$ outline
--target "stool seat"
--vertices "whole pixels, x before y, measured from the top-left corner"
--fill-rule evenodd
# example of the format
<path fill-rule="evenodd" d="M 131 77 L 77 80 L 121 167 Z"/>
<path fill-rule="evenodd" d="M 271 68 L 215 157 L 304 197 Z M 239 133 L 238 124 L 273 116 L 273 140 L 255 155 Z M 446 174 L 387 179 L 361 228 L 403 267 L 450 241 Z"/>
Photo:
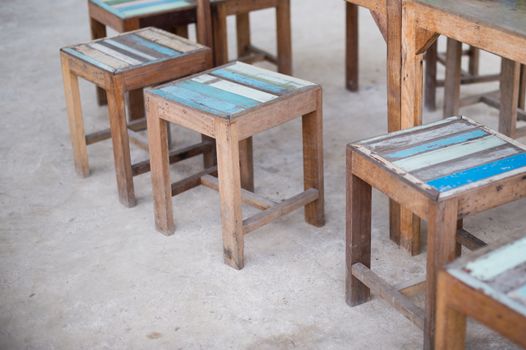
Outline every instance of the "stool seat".
<path fill-rule="evenodd" d="M 101 39 L 90 42 L 63 48 L 62 51 L 68 54 L 72 55 L 105 71 L 113 73 L 118 73 L 142 67 L 161 63 L 165 61 L 190 55 L 197 50 L 201 50 L 205 47 L 180 37 L 152 27 L 147 28 L 127 33 L 113 37 Z"/>
<path fill-rule="evenodd" d="M 438 293 L 437 331 L 436 350 L 457 350 L 464 349 L 466 335 L 467 317 L 473 318 L 523 347 L 526 347 L 526 253 L 526 236 L 520 239 L 485 248 L 458 260 L 446 267 L 445 271 L 441 271 L 439 278 Z"/>
<path fill-rule="evenodd" d="M 526 315 L 526 238 L 521 239 L 503 246 L 495 250 L 488 249 L 477 256 L 469 256 L 448 266 L 446 271 L 464 284 L 469 286 L 490 298 L 506 306 L 525 317 Z"/>
<path fill-rule="evenodd" d="M 215 117 L 228 118 L 234 118 L 270 103 L 277 99 L 287 98 L 296 93 L 319 88 L 316 84 L 286 75 L 270 71 L 240 62 L 236 62 L 205 73 L 183 79 L 149 90 L 149 93 L 160 96 L 167 100 L 210 114 Z"/>
<path fill-rule="evenodd" d="M 526 150 L 525 146 L 465 117 L 453 117 L 406 131 L 402 131 L 363 141 L 352 146 L 358 150 L 374 158 L 390 170 L 404 177 L 408 184 L 423 192 L 434 199 L 441 199 L 473 189 L 481 187 L 486 184 L 524 172 L 526 168 Z"/>

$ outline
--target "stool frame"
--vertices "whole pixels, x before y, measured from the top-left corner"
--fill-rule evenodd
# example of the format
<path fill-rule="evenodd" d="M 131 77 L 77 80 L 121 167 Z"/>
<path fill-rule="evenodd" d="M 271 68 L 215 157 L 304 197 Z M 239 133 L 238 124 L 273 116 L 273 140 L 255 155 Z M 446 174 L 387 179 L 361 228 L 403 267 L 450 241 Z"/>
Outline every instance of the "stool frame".
<path fill-rule="evenodd" d="M 287 96 L 280 97 L 273 101 L 231 118 L 224 118 L 189 108 L 172 101 L 168 101 L 146 91 L 146 102 L 151 159 L 155 220 L 157 230 L 166 235 L 174 234 L 175 228 L 171 197 L 201 184 L 219 191 L 221 204 L 221 216 L 225 263 L 236 269 L 242 269 L 244 265 L 244 235 L 268 223 L 301 207 L 305 207 L 305 219 L 309 224 L 319 227 L 324 225 L 322 110 L 322 93 L 319 85 L 306 90 L 301 90 Z M 304 175 L 304 192 L 278 203 L 243 189 L 240 165 L 240 142 L 258 133 L 296 118 L 298 114 L 302 116 Z M 216 140 L 217 167 L 212 167 L 176 183 L 171 183 L 168 165 L 168 141 L 165 135 L 168 123 L 174 123 L 211 137 Z M 263 211 L 247 219 L 242 219 L 241 202 Z M 218 172 L 218 178 L 212 176 Z"/>
<path fill-rule="evenodd" d="M 414 184 L 419 182 L 409 174 L 400 174 L 398 169 L 391 168 L 388 163 L 374 157 L 369 150 L 360 145 L 347 145 L 347 156 L 346 265 L 346 301 L 352 307 L 368 301 L 371 291 L 387 301 L 420 328 L 424 329 L 424 348 L 431 349 L 434 345 L 437 279 L 438 272 L 441 268 L 460 254 L 460 248 L 463 244 L 469 249 L 477 249 L 486 245 L 462 228 L 462 221 L 466 216 L 480 212 L 526 197 L 526 178 L 523 172 L 480 184 L 475 187 L 439 193 Z M 427 221 L 427 248 L 426 281 L 421 281 L 411 286 L 405 286 L 400 290 L 390 285 L 371 270 L 371 191 L 372 187 L 384 193 L 391 199 L 402 205 L 419 218 Z M 414 292 L 425 288 L 426 298 L 425 311 L 417 306 L 404 294 L 408 291 Z M 494 131 L 479 124 L 481 128 L 494 135 Z M 525 148 L 511 139 L 505 139 L 510 143 Z"/>
<path fill-rule="evenodd" d="M 63 51 L 60 52 L 66 102 L 68 114 L 69 129 L 73 150 L 75 169 L 80 176 L 85 177 L 89 176 L 89 166 L 87 149 L 88 145 L 110 138 L 112 139 L 116 177 L 120 202 L 128 208 L 137 205 L 132 177 L 148 172 L 150 168 L 150 162 L 146 160 L 135 164 L 131 163 L 128 129 L 133 131 L 142 130 L 147 126 L 144 118 L 127 123 L 126 119 L 125 96 L 126 92 L 165 82 L 168 78 L 175 79 L 204 70 L 212 66 L 212 57 L 211 50 L 203 46 L 190 54 L 157 63 L 111 72 L 88 63 Z M 78 79 L 80 77 L 90 82 L 104 91 L 108 98 L 108 113 L 110 125 L 110 129 L 89 134 L 85 134 Z M 200 143 L 183 149 L 172 151 L 170 155 L 170 162 L 177 162 L 195 156 L 203 154 L 206 162 L 213 162 L 213 144 L 205 139 Z M 144 143 L 139 139 L 138 144 Z"/>

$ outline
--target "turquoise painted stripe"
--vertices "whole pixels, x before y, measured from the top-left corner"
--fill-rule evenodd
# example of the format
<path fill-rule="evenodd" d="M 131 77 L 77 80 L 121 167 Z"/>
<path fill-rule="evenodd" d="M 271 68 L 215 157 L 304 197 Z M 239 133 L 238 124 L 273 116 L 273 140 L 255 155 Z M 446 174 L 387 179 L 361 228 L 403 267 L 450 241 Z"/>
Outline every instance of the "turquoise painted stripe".
<path fill-rule="evenodd" d="M 118 9 L 124 13 L 146 8 L 153 7 L 160 5 L 171 5 L 175 7 L 179 7 L 181 6 L 180 1 L 175 0 L 159 0 L 155 1 L 142 3 L 138 3 L 125 6 L 119 6 Z"/>
<path fill-rule="evenodd" d="M 227 101 L 219 100 L 215 98 L 206 96 L 200 93 L 186 89 L 178 85 L 170 85 L 156 90 L 152 90 L 153 93 L 160 95 L 167 99 L 180 103 L 189 107 L 204 111 L 218 116 L 227 117 L 231 115 L 246 110 L 242 107 L 231 103 Z"/>
<path fill-rule="evenodd" d="M 255 79 L 251 77 L 237 73 L 224 69 L 213 70 L 212 74 L 233 81 L 240 83 L 263 90 L 276 94 L 280 95 L 287 92 L 288 90 L 280 86 L 263 81 Z"/>
<path fill-rule="evenodd" d="M 485 137 L 447 147 L 447 149 L 437 149 L 421 154 L 395 161 L 393 163 L 405 171 L 410 172 L 444 162 L 463 157 L 505 144 L 507 142 L 498 137 L 492 135 Z"/>
<path fill-rule="evenodd" d="M 426 143 L 410 148 L 391 153 L 386 155 L 387 158 L 392 159 L 399 159 L 408 157 L 436 149 L 451 145 L 460 143 L 482 137 L 488 135 L 488 133 L 481 129 L 477 129 L 472 131 L 440 139 Z"/>
<path fill-rule="evenodd" d="M 488 281 L 496 277 L 506 271 L 526 262 L 526 237 L 525 237 L 487 254 L 467 264 L 465 268 L 472 276 L 483 281 Z"/>
<path fill-rule="evenodd" d="M 173 57 L 177 57 L 182 55 L 183 53 L 179 52 L 167 47 L 163 46 L 151 41 L 145 39 L 137 35 L 133 34 L 126 37 L 132 40 L 139 45 L 143 46 L 156 51 L 162 54 Z"/>
<path fill-rule="evenodd" d="M 189 80 L 184 80 L 176 85 L 214 99 L 227 102 L 233 105 L 244 107 L 246 109 L 250 108 L 255 107 L 260 104 L 260 102 L 247 97 L 243 96 L 230 92 L 205 84 L 199 83 L 195 81 Z"/>
<path fill-rule="evenodd" d="M 526 301 L 526 285 L 523 286 L 513 291 L 510 295 L 514 297 L 516 297 L 522 299 Z"/>
<path fill-rule="evenodd" d="M 120 11 L 100 0 L 89 0 L 93 3 L 107 11 L 118 17 L 123 18 L 123 14 Z"/>
<path fill-rule="evenodd" d="M 426 183 L 441 192 L 447 191 L 456 188 L 501 174 L 523 167 L 526 167 L 526 153 L 520 153 L 522 154 L 515 155 L 492 162 L 478 166 L 463 171 L 457 172 L 428 182 Z"/>
<path fill-rule="evenodd" d="M 85 61 L 102 69 L 113 72 L 116 71 L 116 68 L 110 66 L 100 62 L 94 59 L 93 58 L 71 48 L 65 48 L 62 50 L 77 57 Z"/>

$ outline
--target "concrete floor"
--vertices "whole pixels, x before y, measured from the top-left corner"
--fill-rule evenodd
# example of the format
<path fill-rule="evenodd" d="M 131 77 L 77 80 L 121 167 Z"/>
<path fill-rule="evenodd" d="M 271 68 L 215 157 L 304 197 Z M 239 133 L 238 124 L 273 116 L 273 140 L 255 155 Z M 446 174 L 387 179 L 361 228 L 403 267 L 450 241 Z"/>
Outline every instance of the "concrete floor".
<path fill-rule="evenodd" d="M 83 0 L 46 1 L 3 0 L 0 5 L 0 112 L 2 123 L 0 131 L 0 310 L 0 349 L 419 349 L 423 341 L 421 331 L 379 299 L 351 309 L 344 303 L 344 150 L 347 143 L 386 131 L 385 45 L 369 14 L 362 12 L 361 92 L 351 94 L 344 89 L 344 1 L 292 0 L 295 75 L 324 85 L 324 109 L 326 201 L 327 225 L 320 229 L 305 224 L 299 211 L 269 225 L 246 237 L 246 268 L 239 272 L 223 265 L 218 194 L 201 187 L 174 198 L 177 232 L 169 238 L 154 231 L 149 175 L 136 178 L 137 207 L 128 210 L 117 202 L 110 141 L 89 147 L 91 175 L 82 180 L 73 171 L 60 72 L 58 48 L 89 39 L 87 10 Z M 255 137 L 256 191 L 278 199 L 301 191 L 301 133 L 297 121 Z M 387 239 L 386 197 L 374 193 L 373 266 L 387 281 L 400 281 L 424 275 L 425 253 L 411 259 Z M 466 219 L 466 227 L 490 242 L 509 236 L 525 235 L 525 200 Z M 470 325 L 468 337 L 470 349 L 501 349 L 514 347 L 483 327 Z M 88 131 L 107 126 L 106 109 L 96 107 L 93 87 L 81 84 Z M 265 48 L 273 49 L 273 11 L 263 11 L 253 15 L 254 41 Z M 462 112 L 495 128 L 497 111 L 483 106 L 472 106 Z M 174 167 L 173 176 L 185 176 L 197 170 L 202 162 L 198 159 Z M 197 136 L 177 128 L 173 133 L 177 144 L 187 144 Z M 497 70 L 498 60 L 486 55 L 483 70 Z M 426 122 L 440 118 L 440 112 L 426 113 Z M 144 159 L 146 153 L 133 148 L 133 159 Z M 485 90 L 488 86 L 477 86 L 466 91 Z"/>

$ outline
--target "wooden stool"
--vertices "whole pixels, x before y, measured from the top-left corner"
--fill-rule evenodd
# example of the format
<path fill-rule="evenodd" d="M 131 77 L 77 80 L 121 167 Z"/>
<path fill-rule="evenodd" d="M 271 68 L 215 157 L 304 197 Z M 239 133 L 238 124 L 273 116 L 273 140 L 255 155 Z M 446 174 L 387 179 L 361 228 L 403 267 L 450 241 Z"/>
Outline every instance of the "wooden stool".
<path fill-rule="evenodd" d="M 149 171 L 150 167 L 148 160 L 131 165 L 128 135 L 128 128 L 132 130 L 143 129 L 146 125 L 146 119 L 134 121 L 127 125 L 124 101 L 124 94 L 128 91 L 149 86 L 185 76 L 210 68 L 212 64 L 211 49 L 155 28 L 147 28 L 110 38 L 98 40 L 61 49 L 61 58 L 69 125 L 76 169 L 78 174 L 84 177 L 89 174 L 87 145 L 106 139 L 112 139 L 119 198 L 124 205 L 130 207 L 136 204 L 132 177 Z M 85 135 L 78 84 L 78 76 L 95 84 L 106 92 L 108 96 L 110 129 Z M 181 150 L 170 153 L 170 161 L 175 162 L 201 154 L 205 154 L 205 159 L 210 165 L 213 161 L 213 144 L 210 140 Z"/>
<path fill-rule="evenodd" d="M 219 191 L 221 200 L 221 212 L 225 263 L 237 269 L 244 267 L 244 235 L 296 209 L 305 206 L 305 220 L 316 227 L 324 225 L 322 127 L 322 91 L 318 85 L 242 63 L 236 62 L 198 75 L 145 91 L 146 100 L 156 228 L 165 235 L 171 235 L 175 229 L 172 207 L 172 196 L 201 184 Z M 303 115 L 304 192 L 278 203 L 241 188 L 241 178 L 239 142 L 290 120 Z M 168 121 L 206 135 L 216 140 L 218 168 L 209 168 L 187 179 L 174 184 L 170 182 L 166 129 Z M 258 215 L 242 220 L 241 202 L 263 210 Z M 218 170 L 218 179 L 212 176 Z"/>
<path fill-rule="evenodd" d="M 434 333 L 436 283 L 438 270 L 460 253 L 459 243 L 471 249 L 481 247 L 482 243 L 462 228 L 461 220 L 468 215 L 499 206 L 526 196 L 526 146 L 521 144 L 463 117 L 453 117 L 439 122 L 378 137 L 348 146 L 347 155 L 347 250 L 346 254 L 347 268 L 346 300 L 349 305 L 354 306 L 369 300 L 370 290 L 392 304 L 417 325 L 424 328 L 425 348 L 432 348 Z M 376 188 L 428 223 L 427 256 L 426 307 L 425 312 L 413 304 L 408 298 L 371 271 L 371 187 Z M 417 237 L 401 237 L 402 241 L 419 244 Z"/>
<path fill-rule="evenodd" d="M 522 347 L 526 348 L 526 237 L 497 247 L 484 249 L 453 263 L 447 267 L 445 271 L 441 271 L 438 278 L 436 349 L 443 350 L 457 350 L 464 349 L 466 328 L 466 317 L 471 317 L 500 333 Z"/>

